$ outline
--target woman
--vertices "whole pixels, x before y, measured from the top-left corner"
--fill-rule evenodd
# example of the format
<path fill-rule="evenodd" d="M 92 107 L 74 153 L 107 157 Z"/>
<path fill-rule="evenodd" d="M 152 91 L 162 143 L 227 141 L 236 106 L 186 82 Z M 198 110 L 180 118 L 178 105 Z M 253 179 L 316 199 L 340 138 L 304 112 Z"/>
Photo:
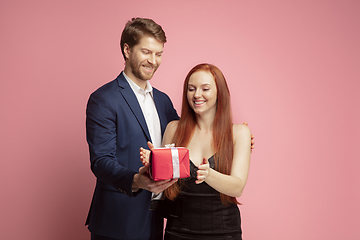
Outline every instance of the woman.
<path fill-rule="evenodd" d="M 242 239 L 240 212 L 237 206 L 238 202 L 235 197 L 240 197 L 247 181 L 250 161 L 251 143 L 251 134 L 249 128 L 242 124 L 232 124 L 229 89 L 222 73 L 218 68 L 210 64 L 198 64 L 188 74 L 184 83 L 181 118 L 177 121 L 170 122 L 165 131 L 163 139 L 163 145 L 174 143 L 178 147 L 184 147 L 189 148 L 191 177 L 185 179 L 181 179 L 165 191 L 168 215 L 165 236 L 165 240 L 187 239 Z M 148 163 L 148 150 L 141 149 L 141 158 L 144 164 Z"/>

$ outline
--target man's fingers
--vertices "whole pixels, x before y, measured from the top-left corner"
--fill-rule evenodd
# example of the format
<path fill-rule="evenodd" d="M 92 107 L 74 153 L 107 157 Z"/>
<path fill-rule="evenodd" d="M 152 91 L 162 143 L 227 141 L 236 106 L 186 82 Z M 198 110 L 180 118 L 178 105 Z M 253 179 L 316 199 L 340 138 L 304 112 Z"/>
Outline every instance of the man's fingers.
<path fill-rule="evenodd" d="M 178 179 L 171 179 L 167 180 L 164 180 L 156 182 L 158 186 L 170 186 L 176 182 L 177 182 Z"/>
<path fill-rule="evenodd" d="M 166 189 L 172 185 L 176 182 L 177 182 L 177 179 L 173 179 L 171 180 L 165 180 L 157 182 L 156 183 L 155 185 L 151 187 L 150 191 L 154 193 L 158 193 L 162 192 Z"/>
<path fill-rule="evenodd" d="M 139 174 L 145 174 L 149 169 L 149 164 L 147 163 L 145 163 L 144 166 L 139 168 Z"/>

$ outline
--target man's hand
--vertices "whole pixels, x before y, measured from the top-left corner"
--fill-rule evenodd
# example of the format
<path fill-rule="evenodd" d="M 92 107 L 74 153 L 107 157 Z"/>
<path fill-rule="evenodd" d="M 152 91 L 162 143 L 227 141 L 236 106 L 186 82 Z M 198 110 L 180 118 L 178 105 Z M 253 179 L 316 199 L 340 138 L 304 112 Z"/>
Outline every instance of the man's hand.
<path fill-rule="evenodd" d="M 254 147 L 255 144 L 254 135 L 251 135 L 251 152 L 253 152 L 253 150 L 255 146 Z M 248 126 L 248 123 L 246 122 L 242 123 L 247 126 Z"/>
<path fill-rule="evenodd" d="M 169 180 L 155 181 L 151 179 L 148 173 L 148 172 L 150 165 L 149 161 L 150 151 L 146 149 L 142 148 L 140 148 L 140 159 L 142 162 L 144 166 L 140 168 L 139 169 L 139 173 L 134 175 L 132 187 L 133 192 L 134 191 L 138 191 L 141 187 L 141 189 L 145 189 L 156 194 L 163 192 L 164 190 L 173 184 L 177 181 L 177 179 Z M 148 142 L 148 146 L 150 150 L 154 148 L 153 144 L 150 142 Z"/>
<path fill-rule="evenodd" d="M 132 189 L 133 191 L 137 191 L 140 189 L 145 189 L 156 194 L 163 192 L 165 189 L 169 187 L 177 181 L 177 179 L 168 180 L 156 181 L 155 181 L 149 177 L 148 173 L 149 167 L 149 163 L 146 164 L 146 165 L 140 168 L 139 169 L 139 173 L 135 174 L 133 180 Z"/>

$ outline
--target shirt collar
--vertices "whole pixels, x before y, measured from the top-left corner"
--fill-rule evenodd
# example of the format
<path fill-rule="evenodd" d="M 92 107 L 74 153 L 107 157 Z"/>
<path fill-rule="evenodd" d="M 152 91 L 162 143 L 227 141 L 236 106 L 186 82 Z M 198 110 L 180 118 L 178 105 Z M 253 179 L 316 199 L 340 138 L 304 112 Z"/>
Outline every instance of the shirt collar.
<path fill-rule="evenodd" d="M 128 82 L 130 86 L 135 93 L 144 93 L 142 94 L 150 93 L 152 97 L 153 91 L 152 93 L 153 89 L 149 81 L 148 80 L 146 86 L 145 90 L 141 88 L 128 77 L 125 73 L 126 72 L 122 72 L 123 75 Z"/>

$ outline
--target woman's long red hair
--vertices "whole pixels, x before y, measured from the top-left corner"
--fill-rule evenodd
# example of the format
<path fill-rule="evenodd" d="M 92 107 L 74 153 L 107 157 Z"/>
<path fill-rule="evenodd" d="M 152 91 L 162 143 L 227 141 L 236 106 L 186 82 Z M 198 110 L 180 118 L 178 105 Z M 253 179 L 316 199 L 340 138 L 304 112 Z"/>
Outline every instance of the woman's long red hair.
<path fill-rule="evenodd" d="M 177 147 L 186 147 L 189 143 L 195 130 L 195 126 L 197 125 L 195 113 L 188 103 L 187 96 L 189 79 L 192 74 L 198 71 L 205 71 L 211 73 L 214 77 L 217 89 L 217 107 L 213 125 L 213 147 L 215 154 L 215 169 L 221 173 L 230 175 L 233 158 L 233 143 L 232 120 L 230 101 L 230 93 L 224 76 L 220 70 L 216 66 L 209 64 L 199 64 L 189 71 L 184 82 L 183 90 L 182 107 L 181 116 L 174 137 L 173 141 Z M 174 200 L 180 192 L 181 184 L 182 180 L 180 180 L 167 189 L 165 191 L 165 196 L 171 200 Z M 239 204 L 235 197 L 231 197 L 227 195 L 220 193 L 221 200 L 224 204 L 233 203 Z"/>

